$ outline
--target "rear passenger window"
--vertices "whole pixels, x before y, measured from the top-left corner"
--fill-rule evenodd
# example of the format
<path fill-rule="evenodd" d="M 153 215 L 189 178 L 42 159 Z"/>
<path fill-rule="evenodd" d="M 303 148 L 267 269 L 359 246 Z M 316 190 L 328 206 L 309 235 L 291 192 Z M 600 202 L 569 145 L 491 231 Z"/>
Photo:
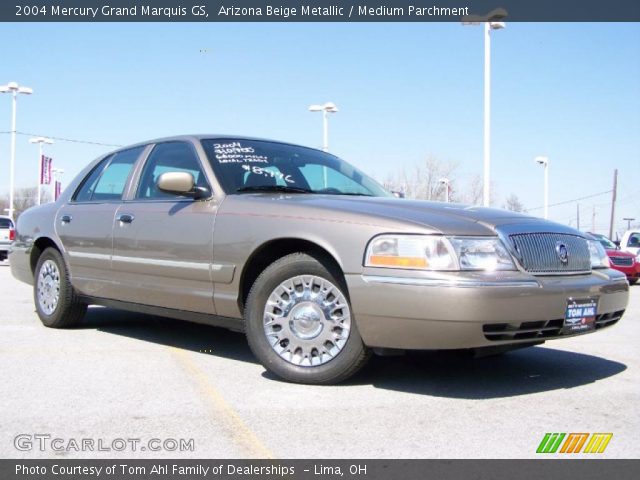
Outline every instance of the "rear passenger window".
<path fill-rule="evenodd" d="M 8 218 L 0 218 L 0 229 L 10 229 L 14 228 L 12 221 Z"/>
<path fill-rule="evenodd" d="M 92 172 L 83 183 L 73 199 L 77 202 L 97 202 L 121 200 L 127 180 L 134 164 L 144 148 L 143 146 L 123 151 L 117 153 L 107 159 Z"/>

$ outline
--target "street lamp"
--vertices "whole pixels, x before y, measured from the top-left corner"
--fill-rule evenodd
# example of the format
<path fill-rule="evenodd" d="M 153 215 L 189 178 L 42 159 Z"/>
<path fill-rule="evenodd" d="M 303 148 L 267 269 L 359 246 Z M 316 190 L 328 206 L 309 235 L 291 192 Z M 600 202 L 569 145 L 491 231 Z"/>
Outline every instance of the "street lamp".
<path fill-rule="evenodd" d="M 52 200 L 54 203 L 56 200 L 56 184 L 59 177 L 57 176 L 61 176 L 60 177 L 64 174 L 64 170 L 59 168 L 52 168 Z"/>
<path fill-rule="evenodd" d="M 631 222 L 635 220 L 635 218 L 626 217 L 622 219 L 624 220 L 622 221 L 627 221 L 628 223 L 627 231 L 628 230 L 632 229 L 631 228 L 630 226 Z"/>
<path fill-rule="evenodd" d="M 308 107 L 309 111 L 313 112 L 317 112 L 321 111 L 323 114 L 323 146 L 322 148 L 324 152 L 328 152 L 328 114 L 338 112 L 338 108 L 333 102 L 328 102 L 323 105 L 313 104 Z M 328 187 L 327 171 L 327 167 L 323 165 L 323 182 L 324 188 Z"/>
<path fill-rule="evenodd" d="M 9 216 L 13 219 L 14 207 L 14 187 L 16 140 L 16 117 L 17 95 L 20 94 L 25 94 L 29 95 L 33 93 L 33 89 L 28 87 L 20 86 L 15 82 L 11 82 L 6 85 L 0 85 L 0 93 L 12 93 L 12 113 L 11 146 L 10 169 L 10 181 L 9 204 Z"/>
<path fill-rule="evenodd" d="M 38 168 L 37 201 L 37 205 L 41 205 L 41 195 L 42 173 L 42 168 L 43 144 L 54 144 L 53 140 L 45 137 L 37 137 L 29 139 L 29 142 L 33 144 L 38 144 L 39 146 Z"/>
<path fill-rule="evenodd" d="M 539 156 L 534 159 L 536 163 L 542 165 L 544 168 L 544 218 L 548 220 L 548 169 L 549 161 L 548 157 L 543 156 Z"/>
<path fill-rule="evenodd" d="M 449 203 L 450 199 L 449 196 L 450 180 L 447 178 L 440 178 L 438 182 L 441 184 L 445 185 L 445 199 L 446 203 Z"/>
<path fill-rule="evenodd" d="M 490 70 L 491 56 L 490 31 L 505 28 L 506 24 L 501 20 L 507 16 L 507 12 L 503 9 L 499 8 L 484 16 L 468 16 L 463 19 L 463 25 L 484 25 L 484 122 L 483 175 L 484 179 L 483 186 L 483 206 L 489 206 L 490 202 Z"/>
<path fill-rule="evenodd" d="M 319 105 L 315 104 L 308 107 L 310 112 L 316 112 L 323 111 L 323 151 L 328 152 L 328 114 L 338 112 L 338 109 L 335 104 L 331 102 L 328 102 L 323 105 Z"/>

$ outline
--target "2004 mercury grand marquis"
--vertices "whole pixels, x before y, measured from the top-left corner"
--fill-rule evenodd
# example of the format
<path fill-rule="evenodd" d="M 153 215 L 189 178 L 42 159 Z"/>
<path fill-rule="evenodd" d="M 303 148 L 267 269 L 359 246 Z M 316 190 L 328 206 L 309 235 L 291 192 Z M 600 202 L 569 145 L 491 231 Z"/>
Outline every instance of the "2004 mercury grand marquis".
<path fill-rule="evenodd" d="M 305 383 L 336 383 L 352 375 L 366 362 L 370 352 L 391 349 L 447 349 L 521 346 L 598 330 L 618 322 L 627 306 L 629 287 L 624 275 L 610 268 L 603 246 L 576 230 L 547 221 L 497 209 L 396 199 L 361 171 L 332 155 L 305 147 L 259 139 L 205 135 L 161 139 L 120 149 L 94 161 L 73 181 L 57 201 L 28 210 L 20 216 L 10 258 L 13 276 L 34 285 L 34 300 L 39 318 L 48 327 L 70 327 L 81 321 L 88 304 L 99 304 L 244 330 L 251 349 L 267 369 L 288 380 Z"/>

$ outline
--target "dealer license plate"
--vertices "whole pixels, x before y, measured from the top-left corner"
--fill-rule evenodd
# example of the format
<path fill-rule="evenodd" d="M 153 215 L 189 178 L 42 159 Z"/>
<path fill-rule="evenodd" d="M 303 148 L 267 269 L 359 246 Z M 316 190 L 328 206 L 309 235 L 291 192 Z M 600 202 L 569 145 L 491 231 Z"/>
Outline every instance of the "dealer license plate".
<path fill-rule="evenodd" d="M 587 332 L 595 329 L 597 309 L 597 299 L 583 299 L 581 300 L 568 300 L 563 327 L 561 331 L 562 334 L 575 334 Z"/>

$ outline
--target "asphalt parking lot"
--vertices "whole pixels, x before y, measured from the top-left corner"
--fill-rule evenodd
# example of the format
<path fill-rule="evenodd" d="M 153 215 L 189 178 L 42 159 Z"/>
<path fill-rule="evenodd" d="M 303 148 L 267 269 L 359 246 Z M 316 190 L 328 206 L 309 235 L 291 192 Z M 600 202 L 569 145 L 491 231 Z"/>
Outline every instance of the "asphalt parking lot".
<path fill-rule="evenodd" d="M 43 328 L 35 314 L 30 287 L 13 279 L 7 261 L 0 264 L 0 458 L 255 458 L 533 458 L 545 432 L 613 432 L 613 437 L 602 458 L 639 458 L 640 404 L 640 286 L 634 286 L 626 315 L 618 325 L 596 334 L 558 341 L 496 357 L 473 359 L 436 353 L 373 359 L 365 370 L 347 384 L 333 387 L 313 387 L 288 384 L 274 379 L 255 361 L 242 335 L 215 328 L 102 308 L 90 308 L 84 327 L 67 331 Z M 114 439 L 142 439 L 136 450 L 86 451 L 69 447 L 69 441 L 89 438 L 111 447 Z M 142 451 L 139 447 L 152 439 L 193 439 L 193 451 Z M 62 439 L 62 449 L 39 449 L 39 440 L 20 450 L 15 447 L 15 436 L 43 434 Z"/>

